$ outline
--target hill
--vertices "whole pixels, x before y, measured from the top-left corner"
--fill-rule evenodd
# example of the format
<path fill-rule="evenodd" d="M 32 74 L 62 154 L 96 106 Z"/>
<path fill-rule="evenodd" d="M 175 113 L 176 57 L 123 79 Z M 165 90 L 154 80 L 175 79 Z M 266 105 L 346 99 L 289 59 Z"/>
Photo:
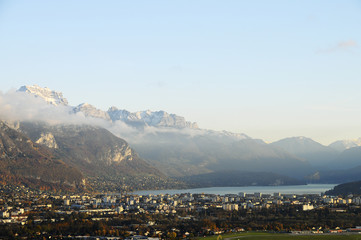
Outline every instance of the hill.
<path fill-rule="evenodd" d="M 46 148 L 32 141 L 25 135 L 11 128 L 6 124 L 0 120 L 0 181 L 4 184 L 8 184 L 23 185 L 45 189 L 69 190 L 82 189 L 84 184 L 84 179 L 82 174 L 75 168 L 67 164 Z"/>
<path fill-rule="evenodd" d="M 332 189 L 326 192 L 325 194 L 327 195 L 331 195 L 335 196 L 339 195 L 346 196 L 350 194 L 357 195 L 361 195 L 361 181 L 357 181 L 353 182 L 350 182 L 341 184 L 336 186 Z"/>

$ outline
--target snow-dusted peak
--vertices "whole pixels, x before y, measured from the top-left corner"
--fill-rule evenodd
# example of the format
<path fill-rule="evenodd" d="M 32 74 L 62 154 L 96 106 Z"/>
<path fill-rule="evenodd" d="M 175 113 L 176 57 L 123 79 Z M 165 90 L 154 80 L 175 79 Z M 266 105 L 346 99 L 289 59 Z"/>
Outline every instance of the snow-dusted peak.
<path fill-rule="evenodd" d="M 170 114 L 164 111 L 152 111 L 150 110 L 134 112 L 133 113 L 126 110 L 119 109 L 116 107 L 112 107 L 107 111 L 102 111 L 87 103 L 84 103 L 72 108 L 74 113 L 82 112 L 85 116 L 89 117 L 100 118 L 111 121 L 122 121 L 133 126 L 146 127 L 146 126 L 161 127 L 180 128 L 178 129 L 185 128 L 198 129 L 197 123 L 190 122 L 185 120 L 185 118 L 174 114 Z M 31 86 L 23 86 L 17 91 L 29 93 L 35 96 L 43 99 L 47 102 L 51 104 L 56 106 L 61 105 L 68 105 L 68 101 L 63 97 L 62 93 L 54 91 L 46 87 L 44 88 L 37 85 Z"/>
<path fill-rule="evenodd" d="M 348 149 L 355 147 L 360 147 L 361 145 L 361 138 L 357 138 L 359 139 L 349 140 L 342 140 L 331 143 L 329 146 L 330 147 L 340 152 L 345 150 Z"/>
<path fill-rule="evenodd" d="M 68 104 L 68 102 L 66 98 L 64 98 L 61 92 L 52 91 L 52 90 L 46 87 L 44 88 L 37 85 L 34 85 L 30 86 L 23 86 L 19 88 L 18 92 L 24 92 L 29 93 L 37 97 L 39 97 L 43 99 L 48 103 L 56 106 L 58 105 L 62 105 L 67 106 Z"/>
<path fill-rule="evenodd" d="M 235 138 L 233 139 L 239 140 L 250 139 L 250 137 L 242 133 L 234 133 L 227 131 L 223 130 L 221 133 L 225 136 Z"/>
<path fill-rule="evenodd" d="M 117 109 L 116 107 L 112 107 L 107 111 L 112 121 L 116 121 L 120 120 L 127 123 L 136 124 L 142 124 L 146 126 L 163 127 L 187 128 L 199 129 L 196 123 L 186 121 L 184 117 L 178 116 L 174 114 L 169 114 L 164 111 L 155 111 L 155 112 L 148 110 L 144 111 L 140 111 L 132 113 L 128 111 L 124 110 Z"/>
<path fill-rule="evenodd" d="M 302 136 L 297 136 L 295 137 L 291 137 L 280 140 L 280 141 L 285 142 L 287 142 L 292 143 L 290 142 L 301 144 L 311 144 L 315 143 L 320 144 L 316 142 L 310 138 L 309 138 Z"/>
<path fill-rule="evenodd" d="M 110 118 L 108 113 L 99 109 L 98 109 L 92 105 L 87 103 L 83 103 L 73 108 L 74 113 L 82 112 L 84 115 L 88 117 L 101 118 L 106 120 L 110 120 Z"/>
<path fill-rule="evenodd" d="M 118 111 L 119 109 L 117 107 L 113 106 L 109 108 L 108 111 Z"/>
<path fill-rule="evenodd" d="M 325 152 L 328 153 L 334 153 L 334 150 L 315 141 L 310 138 L 305 137 L 301 136 L 303 137 L 295 137 L 285 138 L 275 142 L 271 143 L 270 145 L 278 147 L 284 150 L 296 155 L 315 153 Z"/>

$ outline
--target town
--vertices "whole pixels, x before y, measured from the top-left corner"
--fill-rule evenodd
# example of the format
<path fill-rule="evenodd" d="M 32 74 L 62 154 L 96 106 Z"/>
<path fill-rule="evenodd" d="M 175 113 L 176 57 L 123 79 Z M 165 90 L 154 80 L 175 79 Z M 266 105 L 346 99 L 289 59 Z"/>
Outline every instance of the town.
<path fill-rule="evenodd" d="M 121 238 L 128 238 L 134 236 L 141 236 L 145 238 L 172 239 L 192 238 L 229 232 L 254 231 L 266 231 L 296 233 L 311 233 L 315 234 L 330 233 L 361 232 L 361 228 L 355 226 L 361 222 L 361 200 L 360 196 L 335 197 L 316 194 L 306 194 L 302 195 L 277 193 L 271 194 L 255 193 L 251 194 L 245 193 L 221 195 L 209 194 L 193 194 L 189 193 L 179 194 L 144 195 L 138 196 L 131 193 L 115 194 L 92 194 L 88 193 L 76 194 L 60 194 L 37 190 L 32 190 L 25 187 L 3 186 L 0 191 L 0 233 L 5 237 L 25 237 L 29 238 L 51 236 L 56 239 L 97 236 Z"/>

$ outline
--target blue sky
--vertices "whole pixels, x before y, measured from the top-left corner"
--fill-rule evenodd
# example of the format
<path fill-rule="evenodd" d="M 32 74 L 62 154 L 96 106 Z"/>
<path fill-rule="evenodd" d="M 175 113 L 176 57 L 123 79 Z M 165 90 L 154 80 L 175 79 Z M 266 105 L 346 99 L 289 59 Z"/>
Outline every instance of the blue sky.
<path fill-rule="evenodd" d="M 62 92 L 72 105 L 87 102 L 106 111 L 112 105 L 132 111 L 145 110 L 163 110 L 180 115 L 204 128 L 246 133 L 252 137 L 272 141 L 291 136 L 306 136 L 326 144 L 335 140 L 361 137 L 361 1 L 308 0 L 304 1 L 213 1 L 209 0 L 187 1 L 36 1 L 0 1 L 0 91 L 6 92 L 24 85 L 36 84 Z"/>

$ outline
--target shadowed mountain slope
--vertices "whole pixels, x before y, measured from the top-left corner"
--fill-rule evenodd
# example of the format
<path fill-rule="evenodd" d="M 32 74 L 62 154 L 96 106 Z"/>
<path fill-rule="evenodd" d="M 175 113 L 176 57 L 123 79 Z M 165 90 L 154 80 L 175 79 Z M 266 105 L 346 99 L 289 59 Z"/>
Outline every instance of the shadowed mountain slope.
<path fill-rule="evenodd" d="M 303 137 L 293 137 L 289 138 L 286 138 L 270 144 L 271 146 L 275 146 L 296 156 L 300 158 L 308 161 L 312 166 L 319 167 L 324 167 L 322 168 L 328 167 L 331 162 L 338 156 L 338 152 L 332 148 L 323 145 L 309 138 Z"/>
<path fill-rule="evenodd" d="M 140 158 L 136 152 L 131 148 L 126 141 L 115 136 L 107 130 L 103 128 L 85 125 L 49 125 L 42 123 L 35 123 L 25 122 L 20 124 L 20 130 L 30 136 L 34 141 L 38 141 L 47 146 L 57 146 L 52 148 L 56 156 L 61 157 L 66 163 L 79 169 L 83 174 L 89 178 L 100 178 L 106 181 L 111 181 L 120 184 L 132 185 L 134 188 L 137 180 L 143 184 L 149 184 L 144 188 L 155 188 L 166 187 L 169 183 L 170 188 L 175 183 L 154 167 Z M 44 136 L 48 136 L 49 141 L 44 140 Z"/>
<path fill-rule="evenodd" d="M 132 144 L 143 158 L 156 164 L 156 166 L 168 175 L 177 177 L 195 175 L 206 173 L 231 170 L 248 171 L 264 171 L 301 177 L 312 172 L 310 165 L 306 162 L 278 148 L 269 145 L 260 140 L 251 139 L 246 137 L 236 139 L 235 137 L 210 131 L 203 131 L 193 136 L 177 132 L 155 133 L 143 136 L 142 141 L 132 142 Z"/>
<path fill-rule="evenodd" d="M 20 184 L 27 185 L 31 187 L 38 187 L 47 189 L 51 188 L 68 189 L 83 188 L 83 175 L 75 168 L 70 166 L 61 160 L 45 147 L 35 143 L 23 134 L 11 128 L 5 123 L 0 121 L 0 178 L 3 184 Z"/>

